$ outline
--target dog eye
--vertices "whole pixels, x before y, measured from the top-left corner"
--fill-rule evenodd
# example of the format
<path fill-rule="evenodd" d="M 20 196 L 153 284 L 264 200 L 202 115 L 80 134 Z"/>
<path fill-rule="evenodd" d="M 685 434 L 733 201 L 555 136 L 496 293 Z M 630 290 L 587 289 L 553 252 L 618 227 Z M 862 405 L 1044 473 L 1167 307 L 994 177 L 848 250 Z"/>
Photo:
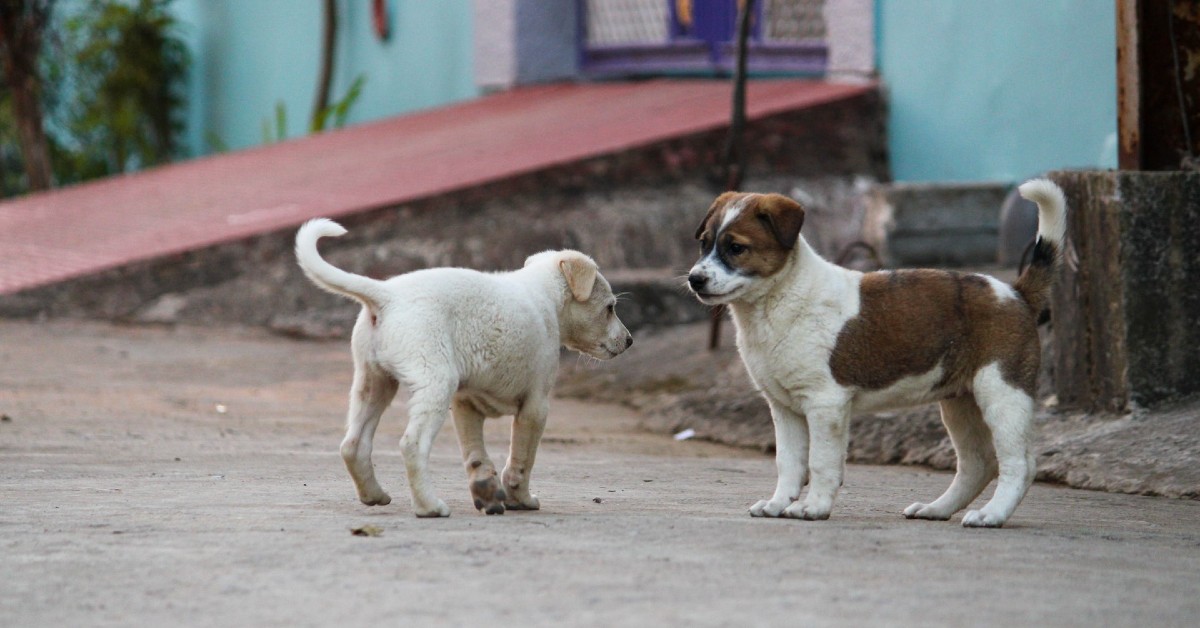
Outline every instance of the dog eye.
<path fill-rule="evenodd" d="M 611 316 L 615 314 L 615 304 L 609 304 L 606 309 L 609 316 Z"/>
<path fill-rule="evenodd" d="M 728 251 L 730 255 L 737 256 L 742 254 L 748 250 L 748 247 L 744 245 L 735 242 L 731 242 L 728 246 Z"/>

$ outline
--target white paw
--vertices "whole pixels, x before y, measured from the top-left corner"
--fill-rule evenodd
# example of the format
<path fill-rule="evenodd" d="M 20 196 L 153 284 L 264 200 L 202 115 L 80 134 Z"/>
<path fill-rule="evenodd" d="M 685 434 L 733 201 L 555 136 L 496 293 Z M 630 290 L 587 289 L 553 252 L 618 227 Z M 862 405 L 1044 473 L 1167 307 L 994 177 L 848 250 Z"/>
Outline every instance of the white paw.
<path fill-rule="evenodd" d="M 783 511 L 782 516 L 789 518 L 809 520 L 824 520 L 829 518 L 832 507 L 832 503 L 809 502 L 807 499 L 803 502 L 797 502 L 792 504 Z"/>
<path fill-rule="evenodd" d="M 420 518 L 450 517 L 450 511 L 447 505 L 441 500 L 437 498 L 435 505 L 431 508 L 422 508 L 418 507 L 414 508 L 415 515 Z"/>
<path fill-rule="evenodd" d="M 363 496 L 360 496 L 360 501 L 367 506 L 381 506 L 391 504 L 391 497 L 386 493 L 381 490 L 377 493 Z"/>
<path fill-rule="evenodd" d="M 963 527 L 980 527 L 997 528 L 1002 526 L 1004 521 L 998 517 L 986 513 L 980 510 L 973 510 L 966 513 L 962 521 Z"/>
<path fill-rule="evenodd" d="M 792 502 L 790 501 L 760 500 L 753 505 L 749 510 L 751 517 L 779 517 L 787 506 Z"/>
<path fill-rule="evenodd" d="M 515 496 L 505 500 L 505 507 L 509 510 L 540 510 L 540 501 L 536 495 L 526 495 L 524 496 Z"/>
<path fill-rule="evenodd" d="M 911 505 L 903 511 L 904 516 L 909 519 L 945 520 L 949 519 L 950 514 L 946 513 L 930 508 L 930 505 L 918 502 Z"/>

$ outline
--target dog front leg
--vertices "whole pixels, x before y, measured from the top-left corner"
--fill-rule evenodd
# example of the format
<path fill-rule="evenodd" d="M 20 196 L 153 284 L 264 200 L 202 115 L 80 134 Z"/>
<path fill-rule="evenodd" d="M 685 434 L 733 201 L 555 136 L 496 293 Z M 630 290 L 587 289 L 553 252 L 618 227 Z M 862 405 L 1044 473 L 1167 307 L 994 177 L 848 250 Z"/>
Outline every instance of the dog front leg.
<path fill-rule="evenodd" d="M 505 513 L 504 502 L 506 495 L 499 480 L 494 464 L 487 454 L 483 436 L 483 424 L 486 418 L 468 400 L 456 397 L 452 406 L 455 424 L 471 491 L 475 507 L 489 515 Z"/>
<path fill-rule="evenodd" d="M 809 478 L 809 490 L 804 500 L 793 503 L 784 510 L 782 516 L 810 520 L 823 520 L 829 517 L 836 494 L 842 484 L 849 437 L 849 404 L 805 409 L 810 433 Z"/>
<path fill-rule="evenodd" d="M 808 425 L 805 417 L 794 412 L 784 404 L 772 399 L 768 399 L 775 430 L 777 482 L 773 496 L 767 500 L 761 500 L 753 505 L 749 511 L 752 517 L 779 517 L 787 507 L 799 499 L 800 492 L 807 480 L 809 437 Z"/>
<path fill-rule="evenodd" d="M 517 412 L 512 425 L 512 437 L 509 457 L 502 475 L 504 487 L 507 495 L 505 502 L 507 508 L 513 510 L 537 510 L 541 507 L 538 498 L 530 493 L 529 486 L 530 476 L 539 443 L 544 430 L 549 404 L 544 400 L 526 402 Z"/>

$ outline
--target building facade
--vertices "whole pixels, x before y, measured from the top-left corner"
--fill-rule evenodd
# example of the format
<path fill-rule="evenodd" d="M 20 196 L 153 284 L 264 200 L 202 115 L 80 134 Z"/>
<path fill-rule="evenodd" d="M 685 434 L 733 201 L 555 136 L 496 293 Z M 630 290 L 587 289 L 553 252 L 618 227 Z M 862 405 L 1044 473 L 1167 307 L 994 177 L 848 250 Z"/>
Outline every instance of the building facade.
<path fill-rule="evenodd" d="M 1104 0 L 1008 0 L 1000 3 L 963 0 L 759 0 L 750 68 L 760 76 L 802 74 L 830 80 L 880 79 L 888 95 L 890 160 L 895 178 L 902 181 L 1015 181 L 1052 168 L 1116 167 L 1115 7 Z M 728 72 L 736 0 L 339 0 L 332 101 L 342 97 L 356 78 L 364 76 L 365 84 L 347 119 L 352 124 L 450 103 L 529 83 L 565 80 L 611 80 L 629 76 L 715 76 Z M 317 0 L 177 0 L 173 5 L 195 59 L 190 79 L 187 142 L 193 156 L 206 154 L 221 146 L 236 150 L 279 138 L 274 130 L 281 110 L 287 138 L 306 134 L 320 62 L 322 8 Z M 380 37 L 375 11 L 382 7 L 389 36 Z"/>

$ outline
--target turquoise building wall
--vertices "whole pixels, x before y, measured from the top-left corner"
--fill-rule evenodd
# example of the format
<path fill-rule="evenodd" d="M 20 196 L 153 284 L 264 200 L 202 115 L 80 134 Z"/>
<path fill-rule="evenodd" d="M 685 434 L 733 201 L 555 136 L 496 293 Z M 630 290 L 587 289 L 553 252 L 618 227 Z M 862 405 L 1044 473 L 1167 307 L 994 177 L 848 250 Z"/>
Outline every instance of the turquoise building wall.
<path fill-rule="evenodd" d="M 894 178 L 901 181 L 1014 181 L 1057 167 L 1116 167 L 1116 58 L 1115 3 L 1108 0 L 877 0 L 878 67 L 889 91 L 889 145 Z"/>
<path fill-rule="evenodd" d="M 288 138 L 307 134 L 319 67 L 323 4 L 317 0 L 177 0 L 171 5 L 194 56 L 189 84 L 186 139 L 191 157 L 213 152 L 212 137 L 231 150 L 262 144 L 264 119 L 274 128 L 276 102 L 285 104 Z M 367 78 L 362 92 L 350 113 L 349 125 L 475 97 L 479 94 L 474 81 L 471 0 L 390 0 L 391 38 L 380 42 L 372 27 L 370 2 L 363 0 L 338 0 L 339 18 L 331 101 L 339 99 L 359 74 Z"/>
<path fill-rule="evenodd" d="M 889 145 L 894 177 L 902 181 L 1015 181 L 1054 167 L 1116 167 L 1115 3 L 1108 0 L 875 0 L 877 66 L 889 93 Z M 277 101 L 285 104 L 288 138 L 306 135 L 318 71 L 322 16 L 320 0 L 175 0 L 171 5 L 195 59 L 189 79 L 186 142 L 191 157 L 213 152 L 212 138 L 231 150 L 262 144 L 264 119 L 273 125 Z M 471 0 L 388 0 L 393 34 L 385 43 L 374 36 L 368 0 L 338 0 L 340 16 L 332 98 L 336 101 L 360 73 L 367 80 L 348 121 L 353 124 L 472 98 L 481 94 L 474 77 L 473 9 Z"/>

